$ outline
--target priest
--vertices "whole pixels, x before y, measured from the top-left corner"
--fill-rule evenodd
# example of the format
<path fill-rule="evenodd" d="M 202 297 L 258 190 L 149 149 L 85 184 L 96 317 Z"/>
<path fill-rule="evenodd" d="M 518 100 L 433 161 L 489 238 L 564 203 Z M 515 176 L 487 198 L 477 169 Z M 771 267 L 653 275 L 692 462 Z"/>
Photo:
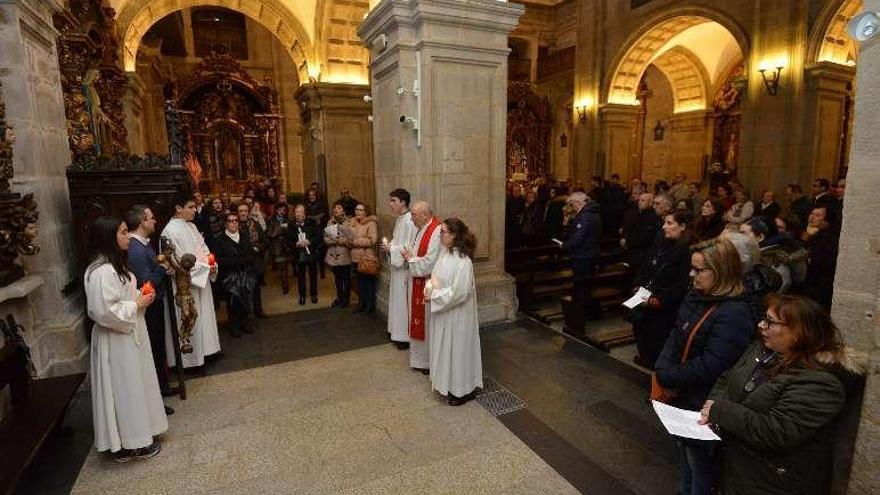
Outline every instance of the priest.
<path fill-rule="evenodd" d="M 193 222 L 196 214 L 196 205 L 192 194 L 180 194 L 175 201 L 173 217 L 163 230 L 161 236 L 171 242 L 175 249 L 175 255 L 178 259 L 186 253 L 192 253 L 197 260 L 191 270 L 192 294 L 198 315 L 193 330 L 191 340 L 193 351 L 182 355 L 182 359 L 184 368 L 203 366 L 206 356 L 220 352 L 220 344 L 210 282 L 217 278 L 217 264 L 210 264 L 208 259 L 209 251 L 202 236 Z M 169 366 L 176 366 L 174 346 L 179 346 L 180 342 L 174 342 L 170 330 L 170 319 L 166 317 L 166 346 Z M 176 311 L 179 329 L 181 325 L 180 311 Z"/>
<path fill-rule="evenodd" d="M 409 333 L 410 341 L 410 367 L 425 374 L 429 374 L 430 324 L 430 310 L 424 296 L 425 285 L 433 270 L 441 250 L 439 220 L 433 217 L 432 210 L 427 202 L 419 201 L 414 203 L 411 209 L 411 220 L 417 231 L 412 243 L 402 251 L 402 256 L 407 263 L 410 279 L 411 297 Z"/>
<path fill-rule="evenodd" d="M 472 261 L 476 246 L 476 238 L 459 218 L 449 218 L 441 225 L 441 253 L 425 289 L 425 297 L 430 303 L 431 323 L 430 370 L 432 388 L 447 397 L 450 406 L 459 406 L 474 398 L 475 389 L 482 386 L 482 374 L 478 311 Z"/>
<path fill-rule="evenodd" d="M 380 248 L 387 253 L 390 272 L 390 280 L 388 304 L 388 325 L 387 329 L 391 340 L 398 349 L 408 349 L 410 340 L 409 335 L 410 310 L 411 298 L 410 276 L 407 264 L 402 255 L 404 249 L 411 245 L 416 232 L 416 228 L 411 219 L 412 215 L 409 209 L 411 197 L 407 190 L 399 188 L 390 192 L 389 209 L 396 218 L 392 238 L 389 243 L 384 237 Z"/>

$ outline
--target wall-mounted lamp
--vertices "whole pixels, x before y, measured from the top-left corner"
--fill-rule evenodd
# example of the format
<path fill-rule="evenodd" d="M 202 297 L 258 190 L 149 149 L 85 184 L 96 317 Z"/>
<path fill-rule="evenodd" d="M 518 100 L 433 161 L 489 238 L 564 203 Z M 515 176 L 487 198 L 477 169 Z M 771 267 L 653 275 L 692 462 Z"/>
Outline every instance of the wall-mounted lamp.
<path fill-rule="evenodd" d="M 767 73 L 768 69 L 764 68 L 760 68 L 759 71 L 762 77 L 765 87 L 767 91 L 768 95 L 776 95 L 779 88 L 780 74 L 783 67 L 780 63 L 776 67 L 774 72 L 768 77 Z"/>
<path fill-rule="evenodd" d="M 576 107 L 577 117 L 578 115 L 578 120 L 581 124 L 585 124 L 587 121 L 588 114 L 587 114 L 589 107 L 585 105 L 581 105 Z"/>

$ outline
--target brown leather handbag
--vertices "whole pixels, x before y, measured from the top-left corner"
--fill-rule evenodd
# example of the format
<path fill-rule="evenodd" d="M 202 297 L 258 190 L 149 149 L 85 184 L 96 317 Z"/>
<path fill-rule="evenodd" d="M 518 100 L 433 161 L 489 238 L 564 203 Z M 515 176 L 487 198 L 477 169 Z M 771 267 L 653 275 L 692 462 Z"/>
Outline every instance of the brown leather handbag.
<path fill-rule="evenodd" d="M 375 276 L 379 274 L 381 269 L 378 257 L 372 247 L 365 250 L 357 265 L 357 272 L 366 275 Z"/>
<path fill-rule="evenodd" d="M 676 397 L 677 393 L 675 390 L 664 388 L 657 379 L 656 373 L 652 373 L 651 382 L 650 398 L 659 402 L 668 403 Z M 709 316 L 719 305 L 716 303 L 707 309 L 699 321 L 695 324 L 690 333 L 682 354 L 680 362 L 684 364 L 687 360 L 692 344 L 694 338 L 697 332 Z"/>

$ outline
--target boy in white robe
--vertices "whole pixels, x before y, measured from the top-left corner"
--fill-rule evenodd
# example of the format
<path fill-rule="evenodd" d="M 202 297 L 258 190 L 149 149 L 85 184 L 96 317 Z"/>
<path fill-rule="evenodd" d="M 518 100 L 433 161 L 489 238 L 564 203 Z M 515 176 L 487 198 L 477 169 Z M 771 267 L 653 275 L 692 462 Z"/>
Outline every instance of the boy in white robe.
<path fill-rule="evenodd" d="M 389 208 L 392 214 L 397 215 L 391 241 L 382 243 L 381 249 L 388 254 L 388 261 L 390 272 L 390 278 L 388 302 L 388 332 L 393 343 L 401 350 L 409 348 L 410 296 L 410 277 L 407 263 L 402 255 L 402 251 L 412 244 L 416 231 L 416 227 L 412 222 L 409 209 L 410 193 L 404 189 L 396 189 L 390 193 Z"/>
<path fill-rule="evenodd" d="M 411 245 L 402 251 L 402 257 L 406 260 L 410 276 L 411 296 L 411 309 L 409 330 L 410 340 L 410 367 L 416 370 L 428 375 L 430 362 L 430 310 L 428 302 L 424 297 L 424 286 L 433 269 L 441 251 L 439 220 L 433 217 L 430 207 L 426 202 L 421 201 L 414 203 L 411 212 L 412 223 L 419 229 Z"/>
<path fill-rule="evenodd" d="M 217 278 L 217 265 L 210 265 L 208 260 L 209 250 L 193 221 L 196 210 L 195 203 L 191 197 L 186 200 L 182 197 L 175 206 L 175 214 L 162 231 L 161 237 L 165 238 L 172 243 L 175 249 L 175 255 L 178 259 L 186 253 L 194 254 L 197 260 L 191 271 L 191 291 L 198 314 L 192 334 L 191 341 L 193 352 L 182 355 L 184 369 L 204 365 L 206 356 L 220 352 L 220 344 L 210 282 Z M 176 366 L 174 346 L 179 346 L 179 342 L 172 342 L 170 314 L 166 319 L 166 346 L 169 366 Z M 179 309 L 175 307 L 179 329 L 181 324 L 181 315 Z"/>

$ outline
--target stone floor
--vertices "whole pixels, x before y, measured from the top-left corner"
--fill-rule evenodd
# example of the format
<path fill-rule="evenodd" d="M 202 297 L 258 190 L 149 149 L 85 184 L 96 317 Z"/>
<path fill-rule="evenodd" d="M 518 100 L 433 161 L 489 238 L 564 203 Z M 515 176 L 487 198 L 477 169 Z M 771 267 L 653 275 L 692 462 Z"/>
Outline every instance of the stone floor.
<path fill-rule="evenodd" d="M 377 316 L 352 315 L 350 310 L 321 309 L 296 312 L 263 320 L 256 335 L 235 339 L 220 331 L 225 357 L 189 377 L 189 400 L 167 399 L 176 408 L 161 456 L 150 461 L 117 465 L 92 452 L 89 396 L 80 392 L 66 421 L 73 431 L 50 441 L 16 491 L 21 494 L 162 492 L 186 490 L 197 493 L 531 493 L 666 494 L 675 492 L 677 452 L 645 401 L 649 377 L 643 372 L 529 319 L 482 329 L 484 374 L 523 400 L 526 407 L 494 418 L 477 403 L 451 409 L 429 392 L 426 378 L 409 370 L 405 354 L 386 344 L 383 321 Z"/>

